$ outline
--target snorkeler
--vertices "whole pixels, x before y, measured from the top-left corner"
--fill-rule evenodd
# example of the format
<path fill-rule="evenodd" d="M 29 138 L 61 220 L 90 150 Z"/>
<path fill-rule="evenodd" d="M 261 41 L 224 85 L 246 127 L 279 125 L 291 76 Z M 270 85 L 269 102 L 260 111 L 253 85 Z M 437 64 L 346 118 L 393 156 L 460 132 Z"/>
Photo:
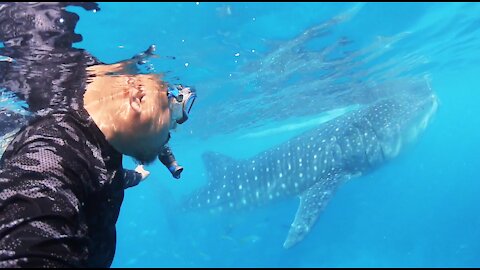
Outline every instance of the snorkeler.
<path fill-rule="evenodd" d="M 122 163 L 123 155 L 131 156 L 140 164 L 149 164 L 164 154 L 170 131 L 180 124 L 185 123 L 196 96 L 195 90 L 185 87 L 171 87 L 155 74 L 131 74 L 119 72 L 125 67 L 124 63 L 105 65 L 84 50 L 73 48 L 72 43 L 81 41 L 81 35 L 73 33 L 79 15 L 64 10 L 68 3 L 18 3 L 0 3 L 0 41 L 4 43 L 4 48 L 0 48 L 0 54 L 12 58 L 13 62 L 0 62 L 0 88 L 8 89 L 27 102 L 28 108 L 34 115 L 18 132 L 6 149 L 0 161 L 0 267 L 110 267 L 114 257 L 116 245 L 116 224 L 124 195 L 124 189 L 134 186 L 147 177 L 148 173 L 141 167 L 134 171 L 124 169 Z M 73 3 L 89 10 L 99 10 L 96 3 Z M 182 168 L 170 159 L 166 166 L 177 168 L 177 174 Z"/>

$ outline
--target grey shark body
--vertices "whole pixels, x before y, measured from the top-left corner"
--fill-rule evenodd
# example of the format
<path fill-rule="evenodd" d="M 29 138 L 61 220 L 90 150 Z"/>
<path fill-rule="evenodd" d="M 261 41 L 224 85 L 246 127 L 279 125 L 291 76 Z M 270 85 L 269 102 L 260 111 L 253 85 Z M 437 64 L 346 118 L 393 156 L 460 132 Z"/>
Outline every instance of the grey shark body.
<path fill-rule="evenodd" d="M 436 111 L 438 103 L 434 93 L 419 97 L 406 95 L 378 101 L 371 105 L 347 113 L 259 154 L 247 160 L 236 160 L 217 153 L 208 152 L 203 155 L 209 180 L 207 184 L 191 195 L 185 202 L 185 206 L 189 209 L 207 208 L 221 210 L 232 210 L 265 204 L 281 199 L 296 196 L 301 199 L 296 215 L 284 244 L 284 248 L 289 248 L 302 240 L 309 232 L 329 200 L 340 185 L 351 178 L 360 176 L 379 167 L 386 162 L 397 156 L 408 143 L 413 142 L 425 127 Z"/>

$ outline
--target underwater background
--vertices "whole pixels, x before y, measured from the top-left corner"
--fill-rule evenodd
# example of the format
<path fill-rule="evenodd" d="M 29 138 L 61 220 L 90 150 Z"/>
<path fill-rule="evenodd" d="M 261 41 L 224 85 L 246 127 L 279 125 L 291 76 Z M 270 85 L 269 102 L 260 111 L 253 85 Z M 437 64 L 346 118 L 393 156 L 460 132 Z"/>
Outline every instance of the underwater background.
<path fill-rule="evenodd" d="M 102 61 L 111 63 L 127 59 L 155 44 L 158 57 L 149 62 L 149 72 L 164 73 L 169 81 L 195 86 L 198 96 L 189 121 L 172 133 L 170 144 L 178 161 L 185 169 L 180 180 L 173 179 L 167 169 L 158 162 L 146 168 L 152 173 L 146 181 L 126 192 L 117 226 L 117 249 L 112 267 L 480 267 L 479 167 L 480 88 L 480 3 L 216 3 L 188 2 L 184 3 L 99 3 L 101 10 L 97 12 L 68 7 L 81 17 L 75 30 L 84 37 L 75 47 L 84 48 Z M 249 157 L 319 124 L 317 120 L 326 113 L 353 104 L 371 102 L 385 86 L 391 91 L 420 78 L 426 79 L 439 98 L 440 105 L 434 119 L 415 145 L 401 156 L 370 174 L 350 180 L 337 191 L 307 237 L 290 250 L 282 247 L 298 205 L 298 198 L 294 197 L 264 206 L 227 213 L 194 212 L 186 214 L 176 210 L 176 202 L 207 182 L 202 156 L 207 151 L 214 151 L 239 159 Z M 135 164 L 128 157 L 123 164 L 128 168 L 134 168 Z"/>

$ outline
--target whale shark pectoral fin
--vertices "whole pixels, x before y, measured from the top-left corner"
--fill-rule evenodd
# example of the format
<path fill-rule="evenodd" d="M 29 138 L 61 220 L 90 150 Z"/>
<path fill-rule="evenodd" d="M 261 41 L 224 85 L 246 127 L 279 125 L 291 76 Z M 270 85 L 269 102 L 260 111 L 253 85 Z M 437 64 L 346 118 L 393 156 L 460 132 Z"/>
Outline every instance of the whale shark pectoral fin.
<path fill-rule="evenodd" d="M 338 181 L 335 179 L 325 179 L 318 182 L 303 192 L 300 196 L 300 203 L 294 220 L 291 226 L 286 239 L 283 245 L 285 248 L 289 248 L 301 241 L 309 232 L 315 223 L 318 217 L 329 201 L 338 186 Z"/>

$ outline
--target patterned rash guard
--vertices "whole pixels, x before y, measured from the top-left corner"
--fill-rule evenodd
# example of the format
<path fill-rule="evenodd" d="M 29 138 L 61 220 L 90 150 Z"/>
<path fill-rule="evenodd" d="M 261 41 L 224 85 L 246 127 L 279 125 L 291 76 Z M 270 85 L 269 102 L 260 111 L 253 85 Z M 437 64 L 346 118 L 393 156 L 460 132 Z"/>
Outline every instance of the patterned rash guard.
<path fill-rule="evenodd" d="M 115 225 L 123 199 L 125 188 L 137 185 L 140 181 L 141 175 L 133 171 L 122 169 L 122 155 L 111 146 L 91 119 L 80 112 L 69 112 L 65 111 L 39 117 L 21 130 L 7 148 L 0 162 L 0 267 L 28 267 L 32 266 L 57 267 L 109 267 L 115 255 L 116 233 Z"/>

